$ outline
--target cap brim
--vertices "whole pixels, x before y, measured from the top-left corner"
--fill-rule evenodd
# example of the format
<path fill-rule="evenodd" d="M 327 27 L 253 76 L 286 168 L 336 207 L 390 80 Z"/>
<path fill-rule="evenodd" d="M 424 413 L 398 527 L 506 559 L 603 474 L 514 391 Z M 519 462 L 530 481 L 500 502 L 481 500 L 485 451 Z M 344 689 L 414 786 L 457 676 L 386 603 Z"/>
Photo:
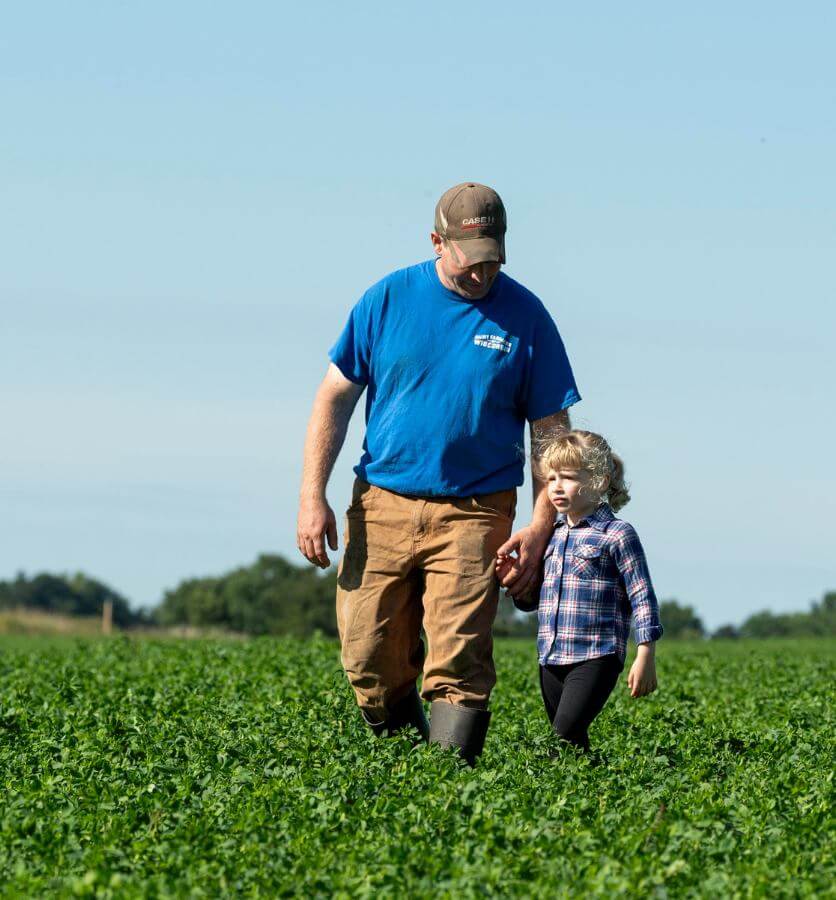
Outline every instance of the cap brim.
<path fill-rule="evenodd" d="M 505 263 L 505 257 L 504 238 L 500 239 L 489 237 L 481 237 L 465 240 L 450 240 L 449 242 L 453 247 L 461 265 L 472 265 L 482 262 L 496 262 Z"/>

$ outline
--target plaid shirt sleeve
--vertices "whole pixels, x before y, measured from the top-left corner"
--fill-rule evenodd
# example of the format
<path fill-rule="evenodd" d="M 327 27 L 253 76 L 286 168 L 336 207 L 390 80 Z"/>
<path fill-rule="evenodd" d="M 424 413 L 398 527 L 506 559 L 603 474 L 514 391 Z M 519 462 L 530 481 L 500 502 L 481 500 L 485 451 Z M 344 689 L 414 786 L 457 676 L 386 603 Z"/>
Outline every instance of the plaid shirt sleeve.
<path fill-rule="evenodd" d="M 652 584 L 644 551 L 639 538 L 632 526 L 625 522 L 619 522 L 620 527 L 614 537 L 611 552 L 614 560 L 623 579 L 633 614 L 636 643 L 654 642 L 662 636 L 663 630 L 659 617 L 658 603 Z"/>

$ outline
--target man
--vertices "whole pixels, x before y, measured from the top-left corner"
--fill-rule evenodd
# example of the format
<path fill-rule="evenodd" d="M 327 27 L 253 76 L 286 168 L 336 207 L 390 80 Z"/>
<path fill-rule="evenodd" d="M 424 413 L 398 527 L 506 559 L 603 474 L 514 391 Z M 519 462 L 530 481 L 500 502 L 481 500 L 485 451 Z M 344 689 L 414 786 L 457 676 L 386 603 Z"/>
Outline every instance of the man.
<path fill-rule="evenodd" d="M 337 550 L 336 520 L 324 493 L 356 402 L 366 387 L 366 436 L 347 519 L 345 552 L 338 575 L 337 612 L 343 663 L 365 721 L 378 735 L 413 725 L 425 739 L 458 749 L 470 765 L 481 752 L 489 722 L 488 699 L 495 682 L 491 630 L 497 608 L 499 586 L 493 564 L 498 551 L 518 554 L 518 565 L 503 581 L 514 597 L 524 594 L 534 578 L 555 518 L 543 484 L 534 477 L 534 512 L 531 524 L 511 536 L 517 486 L 524 482 L 524 421 L 530 421 L 533 444 L 569 429 L 567 408 L 580 399 L 562 341 L 551 318 L 538 298 L 499 270 L 505 262 L 506 211 L 497 193 L 484 185 L 464 183 L 447 190 L 436 205 L 432 260 L 391 274 L 364 293 L 330 354 L 331 364 L 317 394 L 306 437 L 297 542 L 305 558 L 323 568 L 330 564 L 323 540 Z M 422 697 L 431 703 L 431 721 L 428 725 L 415 680 L 423 673 Z M 426 652 L 421 639 L 422 624 L 429 642 Z"/>

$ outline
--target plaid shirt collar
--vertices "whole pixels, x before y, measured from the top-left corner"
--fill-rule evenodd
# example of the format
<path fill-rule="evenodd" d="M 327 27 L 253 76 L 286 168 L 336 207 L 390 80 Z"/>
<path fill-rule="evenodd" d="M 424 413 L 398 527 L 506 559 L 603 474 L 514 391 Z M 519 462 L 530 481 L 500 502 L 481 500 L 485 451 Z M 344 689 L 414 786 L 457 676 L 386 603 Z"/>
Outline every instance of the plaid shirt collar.
<path fill-rule="evenodd" d="M 613 511 L 607 503 L 602 503 L 591 513 L 579 521 L 575 527 L 586 525 L 602 532 L 606 530 L 607 524 L 615 518 Z M 555 527 L 559 528 L 567 523 L 566 516 L 560 515 L 556 518 Z"/>

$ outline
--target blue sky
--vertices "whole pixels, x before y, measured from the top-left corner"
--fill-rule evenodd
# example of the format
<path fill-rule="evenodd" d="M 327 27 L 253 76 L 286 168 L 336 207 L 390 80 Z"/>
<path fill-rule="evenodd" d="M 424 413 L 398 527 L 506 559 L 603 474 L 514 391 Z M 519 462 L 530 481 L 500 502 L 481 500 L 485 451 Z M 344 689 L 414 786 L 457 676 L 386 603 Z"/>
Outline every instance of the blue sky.
<path fill-rule="evenodd" d="M 836 495 L 832 458 L 836 266 L 836 66 L 832 52 L 836 14 L 830 4 L 605 5 L 460 3 L 442 9 L 375 3 L 313 4 L 30 4 L 7 10 L 0 36 L 0 305 L 0 579 L 24 571 L 85 571 L 147 606 L 185 577 L 222 572 L 269 551 L 295 557 L 295 516 L 305 423 L 331 345 L 358 295 L 387 271 L 429 257 L 433 207 L 442 190 L 464 179 L 486 182 L 501 192 L 509 214 L 508 272 L 540 295 L 560 326 L 584 400 L 574 411 L 576 423 L 605 432 L 625 458 L 635 498 L 623 512 L 643 536 L 659 595 L 693 604 L 711 627 L 761 609 L 800 610 L 836 584 L 831 521 Z M 328 492 L 338 514 L 345 507 L 363 434 L 357 417 Z"/>

